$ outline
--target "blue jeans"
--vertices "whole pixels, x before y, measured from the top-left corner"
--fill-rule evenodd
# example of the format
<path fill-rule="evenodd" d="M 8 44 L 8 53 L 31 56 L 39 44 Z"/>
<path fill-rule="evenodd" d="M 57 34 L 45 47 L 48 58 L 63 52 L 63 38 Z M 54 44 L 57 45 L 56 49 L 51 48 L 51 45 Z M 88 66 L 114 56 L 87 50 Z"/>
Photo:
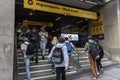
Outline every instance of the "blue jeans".
<path fill-rule="evenodd" d="M 55 65 L 52 61 L 51 64 L 52 70 L 55 70 Z"/>
<path fill-rule="evenodd" d="M 40 47 L 42 54 L 43 57 L 45 54 L 46 46 L 47 40 L 45 39 L 41 39 L 40 42 Z"/>
<path fill-rule="evenodd" d="M 30 59 L 34 56 L 32 55 L 27 55 L 26 59 L 25 57 L 24 59 L 26 72 L 26 76 L 29 80 L 31 77 L 30 72 L 30 68 L 29 64 L 31 63 L 29 63 Z"/>

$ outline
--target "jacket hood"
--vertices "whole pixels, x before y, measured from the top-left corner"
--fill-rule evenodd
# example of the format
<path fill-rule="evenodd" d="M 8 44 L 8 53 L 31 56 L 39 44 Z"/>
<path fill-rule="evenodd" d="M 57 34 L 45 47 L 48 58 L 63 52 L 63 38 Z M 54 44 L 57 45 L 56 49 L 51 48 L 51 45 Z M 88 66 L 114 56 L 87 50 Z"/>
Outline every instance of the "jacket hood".
<path fill-rule="evenodd" d="M 55 45 L 56 47 L 60 48 L 66 45 L 64 44 L 66 43 L 59 43 Z"/>
<path fill-rule="evenodd" d="M 95 41 L 91 39 L 89 40 L 87 41 L 89 42 L 93 42 Z"/>
<path fill-rule="evenodd" d="M 24 43 L 28 45 L 30 43 L 26 41 Z"/>
<path fill-rule="evenodd" d="M 65 43 L 69 43 L 71 41 L 67 40 L 66 39 Z"/>

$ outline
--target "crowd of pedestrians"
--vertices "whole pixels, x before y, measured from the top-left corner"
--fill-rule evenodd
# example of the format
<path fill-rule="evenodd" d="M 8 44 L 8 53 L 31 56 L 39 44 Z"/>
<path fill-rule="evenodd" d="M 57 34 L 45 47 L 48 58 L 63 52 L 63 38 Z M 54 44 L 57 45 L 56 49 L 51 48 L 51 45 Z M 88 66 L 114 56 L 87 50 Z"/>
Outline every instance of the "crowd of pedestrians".
<path fill-rule="evenodd" d="M 33 27 L 33 29 L 26 32 L 26 37 L 25 35 L 24 41 L 21 45 L 21 50 L 24 57 L 25 66 L 26 72 L 26 78 L 27 80 L 31 80 L 30 67 L 30 60 L 35 60 L 35 63 L 38 64 L 38 49 L 40 49 L 42 58 L 43 61 L 45 58 L 46 44 L 48 47 L 48 59 L 51 64 L 52 72 L 53 74 L 56 73 L 56 80 L 66 80 L 66 72 L 71 64 L 71 57 L 72 51 L 73 51 L 75 47 L 71 41 L 70 41 L 68 37 L 64 37 L 60 36 L 60 37 L 55 36 L 50 38 L 50 39 L 47 44 L 48 37 L 48 33 L 45 29 L 45 26 L 43 26 L 42 28 L 41 26 L 39 33 L 36 27 Z M 92 36 L 88 36 L 88 40 L 85 45 L 85 51 L 88 55 L 88 57 L 91 67 L 91 71 L 93 76 L 93 80 L 96 80 L 97 76 L 99 75 L 101 70 L 103 70 L 103 68 L 101 62 L 102 57 L 103 59 L 104 53 L 103 49 L 96 40 L 94 40 Z M 95 52 L 95 45 L 97 46 L 98 50 L 98 52 Z M 58 52 L 57 53 L 54 51 L 58 50 Z M 59 55 L 54 55 L 55 53 Z M 93 45 L 94 43 L 94 47 L 92 47 Z M 94 57 L 93 54 L 93 52 L 94 53 Z M 59 57 L 59 59 L 56 58 Z M 94 49 L 94 52 L 93 51 Z"/>

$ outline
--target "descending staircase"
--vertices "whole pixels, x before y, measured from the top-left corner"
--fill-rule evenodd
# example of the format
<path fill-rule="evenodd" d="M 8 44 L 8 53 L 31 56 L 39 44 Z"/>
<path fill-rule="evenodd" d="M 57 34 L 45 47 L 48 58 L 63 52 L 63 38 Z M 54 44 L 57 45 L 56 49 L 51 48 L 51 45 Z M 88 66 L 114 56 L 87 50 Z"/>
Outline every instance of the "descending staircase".
<path fill-rule="evenodd" d="M 35 61 L 30 61 L 31 78 L 33 80 L 55 80 L 55 74 L 52 74 L 51 64 L 49 62 L 48 64 L 47 55 L 47 51 L 46 53 L 45 60 L 42 60 L 42 59 L 39 52 L 39 63 L 37 64 L 35 64 Z M 70 76 L 71 77 L 77 73 L 79 70 L 79 72 L 84 71 L 90 68 L 90 65 L 88 60 L 87 55 L 83 50 L 84 49 L 78 48 L 76 48 L 74 52 L 73 50 L 72 59 L 73 57 L 72 61 L 72 65 L 70 67 L 70 71 L 67 72 L 67 80 L 69 79 L 70 80 Z M 25 70 L 24 61 L 22 55 L 18 49 L 17 54 L 17 62 L 18 66 L 17 64 L 18 69 L 17 72 L 18 72 L 17 76 L 17 80 L 24 80 L 26 74 Z M 108 65 L 112 65 L 115 63 L 111 61 L 105 56 L 102 60 L 103 67 L 110 66 Z"/>

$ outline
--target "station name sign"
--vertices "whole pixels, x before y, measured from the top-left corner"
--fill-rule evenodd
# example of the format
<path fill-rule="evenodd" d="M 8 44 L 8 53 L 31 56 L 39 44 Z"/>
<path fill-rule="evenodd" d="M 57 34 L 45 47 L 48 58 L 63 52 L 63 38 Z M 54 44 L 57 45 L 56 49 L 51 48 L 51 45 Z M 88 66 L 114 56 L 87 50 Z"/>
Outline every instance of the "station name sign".
<path fill-rule="evenodd" d="M 24 26 L 33 25 L 38 26 L 42 26 L 46 25 L 48 27 L 53 27 L 53 23 L 51 22 L 48 23 L 42 22 L 33 21 L 23 20 L 23 24 Z"/>
<path fill-rule="evenodd" d="M 96 20 L 92 20 L 91 25 L 91 34 L 94 35 L 99 35 L 104 34 L 104 30 L 103 17 L 103 9 L 102 8 L 97 11 L 99 14 L 98 19 Z"/>
<path fill-rule="evenodd" d="M 79 9 L 75 8 L 73 8 L 65 6 L 55 4 L 41 1 L 35 0 L 24 0 L 24 8 L 27 8 L 37 10 L 48 12 L 60 14 L 72 16 L 85 18 L 92 19 L 97 19 L 97 15 L 96 12 L 93 12 Z"/>

